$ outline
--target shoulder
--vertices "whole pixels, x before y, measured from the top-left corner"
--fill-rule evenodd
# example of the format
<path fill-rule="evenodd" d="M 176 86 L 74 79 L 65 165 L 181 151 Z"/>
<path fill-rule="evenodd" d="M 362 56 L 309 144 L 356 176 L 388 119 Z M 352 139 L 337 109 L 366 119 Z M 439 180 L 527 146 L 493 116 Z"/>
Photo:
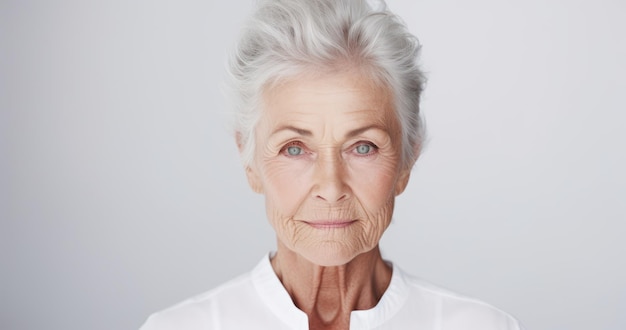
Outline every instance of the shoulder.
<path fill-rule="evenodd" d="M 216 324 L 220 324 L 220 318 L 238 309 L 255 298 L 254 288 L 252 282 L 250 273 L 246 273 L 219 286 L 211 290 L 190 298 L 159 312 L 152 314 L 139 330 L 193 330 L 219 328 Z"/>
<path fill-rule="evenodd" d="M 434 322 L 440 324 L 440 328 L 452 330 L 460 329 L 467 330 L 520 330 L 523 328 L 514 317 L 500 309 L 478 299 L 466 296 L 443 288 L 413 276 L 402 274 L 410 291 L 409 301 L 427 302 L 427 305 L 431 306 L 432 312 L 437 316 Z"/>

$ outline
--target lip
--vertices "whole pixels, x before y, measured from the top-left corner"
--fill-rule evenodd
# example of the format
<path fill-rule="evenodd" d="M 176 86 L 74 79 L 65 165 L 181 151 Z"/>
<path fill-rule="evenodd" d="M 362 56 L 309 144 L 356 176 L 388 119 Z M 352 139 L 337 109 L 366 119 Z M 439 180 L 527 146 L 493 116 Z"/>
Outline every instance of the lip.
<path fill-rule="evenodd" d="M 355 222 L 357 221 L 355 220 L 325 220 L 321 221 L 305 221 L 307 224 L 317 229 L 327 229 L 344 228 L 349 226 Z"/>

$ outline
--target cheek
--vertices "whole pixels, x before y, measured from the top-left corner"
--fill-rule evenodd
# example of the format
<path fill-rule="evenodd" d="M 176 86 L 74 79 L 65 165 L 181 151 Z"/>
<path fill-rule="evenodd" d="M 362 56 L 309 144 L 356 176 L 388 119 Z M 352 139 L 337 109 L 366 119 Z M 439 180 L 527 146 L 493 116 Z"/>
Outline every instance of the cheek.
<path fill-rule="evenodd" d="M 308 193 L 305 176 L 302 175 L 306 164 L 296 162 L 272 161 L 265 164 L 262 177 L 266 201 L 267 210 L 271 220 L 274 221 L 284 218 L 289 218 L 293 216 Z"/>
<path fill-rule="evenodd" d="M 382 162 L 375 164 L 364 164 L 354 168 L 351 185 L 362 206 L 370 216 L 385 216 L 385 214 L 378 214 L 387 212 L 386 208 L 393 206 L 395 186 L 397 178 L 397 163 L 391 160 Z"/>

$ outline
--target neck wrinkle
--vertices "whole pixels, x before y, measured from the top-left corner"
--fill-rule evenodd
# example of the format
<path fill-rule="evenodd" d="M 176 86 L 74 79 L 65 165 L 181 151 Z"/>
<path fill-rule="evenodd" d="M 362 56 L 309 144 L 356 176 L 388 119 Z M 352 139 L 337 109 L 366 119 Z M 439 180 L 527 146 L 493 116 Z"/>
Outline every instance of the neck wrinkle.
<path fill-rule="evenodd" d="M 371 250 L 359 255 L 345 265 L 328 267 L 316 265 L 286 247 L 279 242 L 277 252 L 271 262 L 274 271 L 298 308 L 307 314 L 310 320 L 315 319 L 325 324 L 332 324 L 341 321 L 349 321 L 351 311 L 371 309 L 376 305 L 389 285 L 391 278 L 391 269 L 382 259 L 378 246 Z"/>

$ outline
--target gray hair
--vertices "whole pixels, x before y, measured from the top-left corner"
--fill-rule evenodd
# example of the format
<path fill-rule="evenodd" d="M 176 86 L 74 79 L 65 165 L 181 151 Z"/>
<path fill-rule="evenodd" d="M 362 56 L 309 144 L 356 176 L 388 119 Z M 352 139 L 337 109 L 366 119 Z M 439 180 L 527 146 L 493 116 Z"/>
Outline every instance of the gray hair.
<path fill-rule="evenodd" d="M 309 71 L 331 70 L 348 63 L 365 70 L 393 93 L 395 109 L 402 129 L 402 164 L 410 167 L 418 157 L 425 134 L 419 105 L 424 83 L 424 76 L 417 63 L 420 46 L 417 40 L 407 29 L 401 20 L 387 9 L 383 0 L 379 1 L 377 8 L 372 8 L 366 0 L 260 0 L 254 14 L 244 29 L 236 49 L 229 61 L 230 84 L 235 115 L 234 129 L 240 145 L 243 163 L 247 166 L 253 159 L 255 139 L 254 129 L 260 117 L 263 91 L 269 86 L 281 80 Z"/>

